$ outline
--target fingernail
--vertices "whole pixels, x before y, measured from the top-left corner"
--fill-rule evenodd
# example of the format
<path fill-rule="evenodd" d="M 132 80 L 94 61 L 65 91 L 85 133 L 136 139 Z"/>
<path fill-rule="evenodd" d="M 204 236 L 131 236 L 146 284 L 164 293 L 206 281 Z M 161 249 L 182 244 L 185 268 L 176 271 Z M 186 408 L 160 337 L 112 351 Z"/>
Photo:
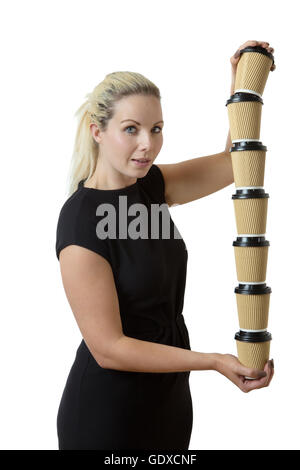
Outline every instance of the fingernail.
<path fill-rule="evenodd" d="M 272 358 L 269 362 L 272 368 L 274 369 L 274 361 Z"/>
<path fill-rule="evenodd" d="M 240 51 L 238 49 L 234 55 L 235 59 L 236 58 L 240 55 Z"/>

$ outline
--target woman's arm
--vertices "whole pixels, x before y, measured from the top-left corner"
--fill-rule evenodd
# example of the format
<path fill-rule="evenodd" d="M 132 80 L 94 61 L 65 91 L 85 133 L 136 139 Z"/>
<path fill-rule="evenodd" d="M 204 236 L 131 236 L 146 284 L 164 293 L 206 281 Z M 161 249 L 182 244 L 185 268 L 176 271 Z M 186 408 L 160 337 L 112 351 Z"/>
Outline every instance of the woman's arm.
<path fill-rule="evenodd" d="M 168 206 L 188 203 L 206 196 L 215 192 L 233 183 L 234 179 L 231 158 L 231 154 L 224 151 L 217 154 L 195 158 L 174 164 L 157 164 L 163 175 L 165 186 L 165 199 Z"/>
<path fill-rule="evenodd" d="M 119 309 L 119 303 L 113 273 L 110 265 L 106 259 L 90 250 L 76 245 L 70 245 L 61 250 L 59 259 L 64 288 L 73 313 L 86 344 L 99 366 L 105 369 L 111 369 L 140 372 L 181 372 L 195 370 L 216 370 L 227 377 L 244 391 L 247 391 L 247 383 L 243 381 L 243 376 L 255 377 L 262 376 L 261 371 L 244 367 L 235 356 L 230 356 L 216 353 L 205 353 L 193 351 L 182 348 L 132 338 L 124 335 Z M 254 388 L 265 386 L 270 379 L 270 373 L 250 384 Z"/>
<path fill-rule="evenodd" d="M 163 175 L 165 184 L 165 200 L 169 206 L 188 203 L 213 193 L 233 183 L 234 179 L 230 150 L 232 143 L 229 129 L 225 146 L 225 150 L 219 153 L 212 155 L 200 157 L 173 164 L 161 164 L 157 165 L 160 169 Z M 235 79 L 235 72 L 232 68 L 232 77 L 230 94 L 233 94 Z"/>
<path fill-rule="evenodd" d="M 236 356 L 230 354 L 210 353 L 204 353 L 192 351 L 177 347 L 140 340 L 122 335 L 112 346 L 109 354 L 103 361 L 102 367 L 110 369 L 137 372 L 154 372 L 158 373 L 179 372 L 202 370 L 215 370 L 227 378 L 246 393 L 252 390 L 268 386 L 274 374 L 274 365 L 273 360 L 267 362 L 263 371 L 256 369 L 246 367 L 241 364 Z M 254 378 L 251 380 L 246 380 L 244 376 Z"/>
<path fill-rule="evenodd" d="M 169 206 L 180 204 L 184 204 L 211 194 L 233 183 L 234 181 L 230 150 L 232 143 L 229 129 L 224 151 L 220 152 L 216 154 L 192 159 L 173 164 L 161 164 L 157 165 L 162 172 L 165 183 L 165 197 L 166 201 Z M 238 48 L 234 55 L 230 58 L 231 68 L 231 80 L 230 95 L 234 94 L 234 89 L 237 66 L 240 56 L 240 50 L 248 46 L 259 46 L 264 47 L 270 52 L 274 52 L 273 48 L 269 47 L 269 43 L 260 41 L 247 41 Z M 275 71 L 275 63 L 270 69 Z"/>
<path fill-rule="evenodd" d="M 256 369 L 246 367 L 241 364 L 236 356 L 230 354 L 210 353 L 204 353 L 192 351 L 177 347 L 140 340 L 122 335 L 119 340 L 112 345 L 109 356 L 103 362 L 105 368 L 137 372 L 178 372 L 202 370 L 215 370 L 229 379 L 245 393 L 251 390 L 268 386 L 274 374 L 274 365 L 273 360 L 267 362 L 263 371 Z M 246 380 L 244 376 L 254 378 L 251 380 Z"/>
<path fill-rule="evenodd" d="M 123 335 L 111 347 L 109 356 L 103 362 L 105 368 L 140 372 L 159 372 L 163 373 L 170 372 L 181 372 L 195 370 L 216 370 L 217 360 L 217 353 L 202 353 L 178 347 L 147 341 L 137 339 Z"/>

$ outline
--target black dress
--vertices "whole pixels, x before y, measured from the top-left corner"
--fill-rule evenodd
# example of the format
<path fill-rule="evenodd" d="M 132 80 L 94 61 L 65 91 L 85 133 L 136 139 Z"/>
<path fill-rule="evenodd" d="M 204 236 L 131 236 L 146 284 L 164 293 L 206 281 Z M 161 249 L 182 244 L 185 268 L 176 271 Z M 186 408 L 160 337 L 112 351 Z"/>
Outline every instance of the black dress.
<path fill-rule="evenodd" d="M 130 186 L 114 190 L 101 190 L 83 187 L 84 179 L 79 183 L 78 188 L 66 201 L 60 211 L 57 228 L 56 252 L 58 260 L 60 251 L 67 246 L 73 244 L 85 247 L 106 258 L 111 265 L 117 290 L 124 334 L 138 339 L 190 349 L 189 336 L 182 313 L 184 298 L 188 253 L 184 242 L 171 217 L 164 195 L 164 179 L 160 170 L 154 163 L 146 175 Z M 190 371 L 161 373 L 135 372 L 103 368 L 98 364 L 82 338 L 64 388 L 57 415 L 57 428 L 59 449 L 121 450 L 125 449 L 162 450 L 188 450 L 192 430 L 193 412 L 189 381 Z M 104 226 L 104 220 L 115 211 L 115 227 L 110 224 L 109 237 L 103 240 L 99 234 L 108 229 L 108 225 Z M 154 217 L 150 209 L 164 203 L 164 216 Z M 166 228 L 168 219 L 170 223 L 170 236 Z M 142 232 L 141 238 L 135 238 L 135 232 Z M 148 223 L 147 239 L 142 229 L 146 228 Z M 121 206 L 123 218 L 119 221 Z M 124 237 L 124 228 L 129 229 Z M 116 227 L 116 239 L 114 233 Z"/>

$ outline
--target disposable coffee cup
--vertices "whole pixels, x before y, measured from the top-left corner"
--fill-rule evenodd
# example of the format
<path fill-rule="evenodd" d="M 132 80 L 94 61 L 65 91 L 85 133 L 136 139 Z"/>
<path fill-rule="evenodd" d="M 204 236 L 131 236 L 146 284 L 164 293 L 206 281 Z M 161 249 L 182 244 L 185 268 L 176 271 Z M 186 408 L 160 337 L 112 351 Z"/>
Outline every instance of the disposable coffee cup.
<path fill-rule="evenodd" d="M 252 142 L 244 141 L 240 142 L 234 143 L 230 150 L 235 186 L 238 187 L 260 187 L 264 186 L 265 162 L 267 147 L 260 142 Z"/>
<path fill-rule="evenodd" d="M 228 112 L 231 139 L 233 143 L 243 141 L 260 141 L 261 114 L 263 102 L 262 98 L 254 94 L 238 92 L 234 94 L 227 100 L 226 104 Z"/>
<path fill-rule="evenodd" d="M 236 194 L 231 195 L 234 203 L 235 217 L 238 234 L 259 234 L 261 235 L 266 233 L 266 226 L 269 194 L 265 192 L 263 188 L 242 188 L 236 190 Z"/>
<path fill-rule="evenodd" d="M 264 370 L 265 363 L 269 360 L 270 352 L 270 342 L 272 339 L 271 333 L 266 331 L 262 332 L 257 332 L 245 331 L 241 330 L 235 334 L 235 338 L 237 347 L 238 359 L 244 366 L 261 370 Z M 251 379 L 249 376 L 245 378 Z"/>
<path fill-rule="evenodd" d="M 266 276 L 268 255 L 268 251 L 270 244 L 268 240 L 266 240 L 264 236 L 258 236 L 248 237 L 238 236 L 233 243 L 235 256 L 238 283 L 264 283 L 266 280 Z"/>
<path fill-rule="evenodd" d="M 239 284 L 239 286 L 235 288 L 236 299 L 240 329 L 250 330 L 254 330 L 257 332 L 267 329 L 268 325 L 270 295 L 272 291 L 265 283 L 256 285 L 248 284 Z"/>
<path fill-rule="evenodd" d="M 261 97 L 264 91 L 271 67 L 274 63 L 274 56 L 261 46 L 256 46 L 252 47 L 250 46 L 240 50 L 240 58 L 237 66 L 234 92 L 246 92 L 256 94 Z"/>

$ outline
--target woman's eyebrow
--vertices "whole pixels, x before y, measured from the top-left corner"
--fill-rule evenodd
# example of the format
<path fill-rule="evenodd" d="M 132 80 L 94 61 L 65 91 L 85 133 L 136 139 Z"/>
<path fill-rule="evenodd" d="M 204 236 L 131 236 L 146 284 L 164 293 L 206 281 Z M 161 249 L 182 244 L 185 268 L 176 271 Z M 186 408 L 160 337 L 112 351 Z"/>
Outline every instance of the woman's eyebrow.
<path fill-rule="evenodd" d="M 132 119 L 124 119 L 126 120 L 122 120 L 121 123 L 125 122 L 126 121 L 132 121 L 139 125 L 140 125 L 140 123 Z M 164 123 L 164 121 L 162 120 L 160 121 L 159 121 L 155 123 L 154 124 L 154 125 L 160 123 Z"/>

